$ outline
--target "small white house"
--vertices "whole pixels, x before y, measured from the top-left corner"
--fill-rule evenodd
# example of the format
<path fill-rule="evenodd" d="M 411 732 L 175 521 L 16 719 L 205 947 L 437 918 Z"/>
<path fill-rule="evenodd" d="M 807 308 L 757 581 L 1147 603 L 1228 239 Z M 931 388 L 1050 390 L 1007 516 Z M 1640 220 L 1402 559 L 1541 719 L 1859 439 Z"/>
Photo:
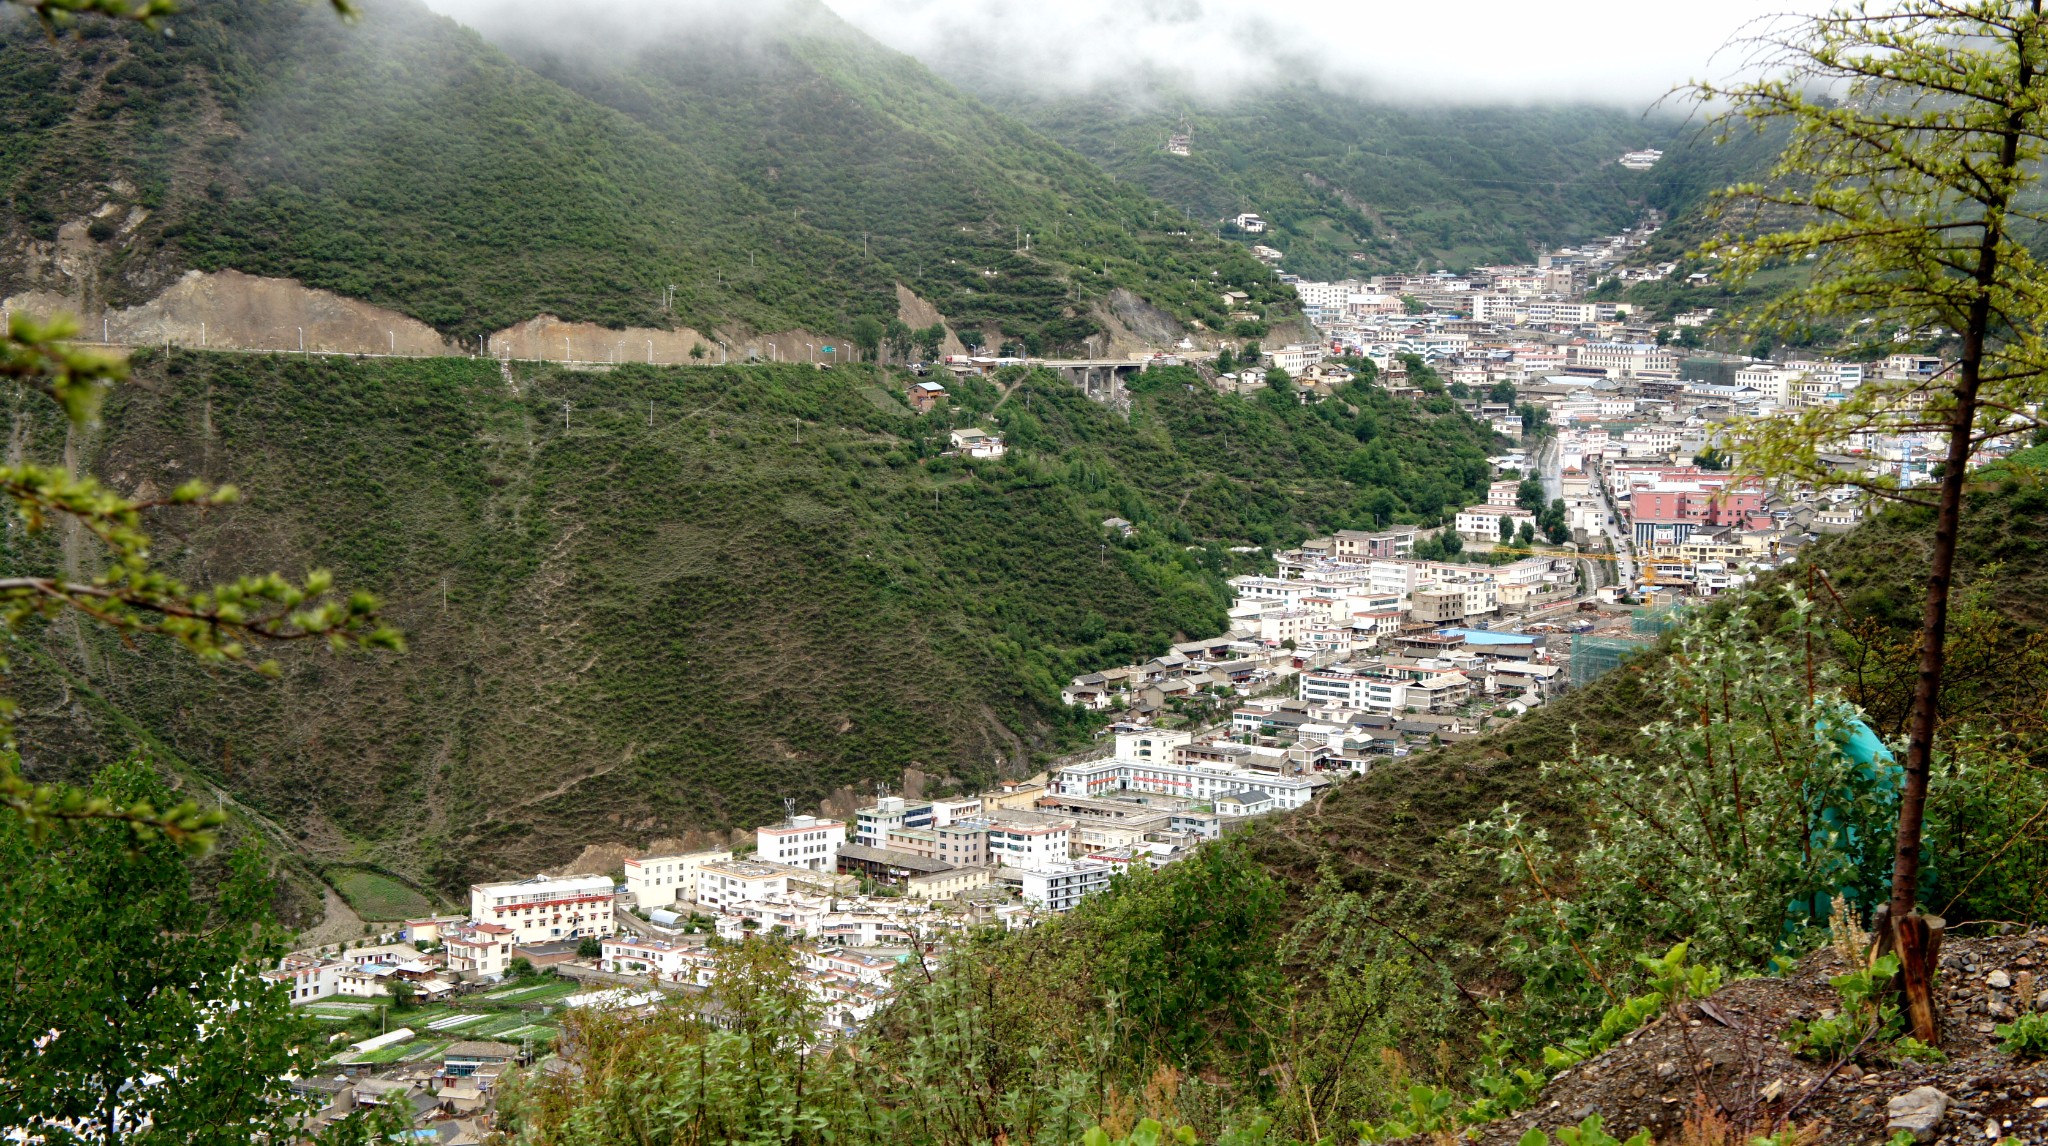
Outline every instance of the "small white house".
<path fill-rule="evenodd" d="M 1267 228 L 1267 223 L 1257 214 L 1248 212 L 1239 214 L 1233 218 L 1233 225 L 1239 230 L 1245 233 L 1252 234 L 1263 233 Z"/>
<path fill-rule="evenodd" d="M 951 442 L 954 449 L 968 457 L 986 459 L 1001 458 L 1005 452 L 1004 439 L 999 435 L 993 435 L 975 427 L 952 431 Z"/>

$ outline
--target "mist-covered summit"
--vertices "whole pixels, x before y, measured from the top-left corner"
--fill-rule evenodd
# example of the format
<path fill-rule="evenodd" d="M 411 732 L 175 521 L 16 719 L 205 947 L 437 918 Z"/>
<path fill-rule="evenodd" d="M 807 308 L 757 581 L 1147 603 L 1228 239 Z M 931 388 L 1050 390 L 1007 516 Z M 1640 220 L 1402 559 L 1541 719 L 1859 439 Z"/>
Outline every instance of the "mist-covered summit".
<path fill-rule="evenodd" d="M 1187 322 L 1223 319 L 1211 281 L 1228 281 L 1272 302 L 1281 296 L 1272 276 L 1239 250 L 1201 235 L 1176 235 L 1153 201 L 812 7 L 792 6 L 738 30 L 647 24 L 591 53 L 501 30 L 517 59 L 469 29 L 407 0 L 374 0 L 351 26 L 311 7 L 223 0 L 179 16 L 165 35 L 91 22 L 53 41 L 25 20 L 0 31 L 0 293 L 48 290 L 85 309 L 142 302 L 194 267 L 280 276 L 393 308 L 463 339 L 544 313 L 600 323 L 843 331 L 856 316 L 894 317 L 900 281 L 932 300 L 949 321 L 1052 350 L 1097 334 L 1098 302 L 1124 287 Z"/>

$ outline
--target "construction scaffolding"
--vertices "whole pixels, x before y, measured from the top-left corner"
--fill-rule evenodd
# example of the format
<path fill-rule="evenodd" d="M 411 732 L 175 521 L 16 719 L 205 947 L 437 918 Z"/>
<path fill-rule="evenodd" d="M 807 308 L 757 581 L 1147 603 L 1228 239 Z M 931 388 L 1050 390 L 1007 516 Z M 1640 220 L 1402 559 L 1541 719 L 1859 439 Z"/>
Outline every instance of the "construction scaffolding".
<path fill-rule="evenodd" d="M 1618 667 L 1626 658 L 1650 646 L 1650 641 L 1623 637 L 1581 635 L 1572 637 L 1570 666 L 1571 680 L 1574 687 L 1584 686 Z"/>
<path fill-rule="evenodd" d="M 1686 619 L 1686 607 L 1681 604 L 1661 607 L 1640 609 L 1631 618 L 1631 630 L 1634 635 L 1654 638 L 1681 626 Z"/>

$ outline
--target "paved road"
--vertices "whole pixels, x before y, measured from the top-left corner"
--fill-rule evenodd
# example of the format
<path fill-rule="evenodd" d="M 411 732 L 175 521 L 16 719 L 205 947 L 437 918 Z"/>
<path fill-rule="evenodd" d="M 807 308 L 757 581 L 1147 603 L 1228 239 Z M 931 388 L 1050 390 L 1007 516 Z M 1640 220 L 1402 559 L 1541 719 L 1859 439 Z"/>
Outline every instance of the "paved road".
<path fill-rule="evenodd" d="M 1636 572 L 1632 539 L 1618 525 L 1619 514 L 1603 484 L 1596 481 L 1591 484 L 1591 488 L 1603 511 L 1604 528 L 1617 559 L 1615 565 L 1618 582 L 1632 592 L 1636 583 Z"/>

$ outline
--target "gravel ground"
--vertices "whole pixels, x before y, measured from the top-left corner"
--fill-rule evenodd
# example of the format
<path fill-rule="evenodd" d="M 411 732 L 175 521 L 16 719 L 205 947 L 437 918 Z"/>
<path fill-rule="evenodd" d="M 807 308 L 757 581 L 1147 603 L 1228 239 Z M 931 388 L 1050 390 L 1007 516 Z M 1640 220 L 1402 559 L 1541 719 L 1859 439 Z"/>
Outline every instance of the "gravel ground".
<path fill-rule="evenodd" d="M 2041 975 L 2048 995 L 2048 930 L 1988 938 L 1949 937 L 1943 945 L 1937 991 L 1942 1003 L 1942 1047 L 1951 1061 L 1937 1066 L 1899 1059 L 1872 1043 L 1852 1062 L 1835 1065 L 1794 1058 L 1781 1037 L 1790 1022 L 1818 1017 L 1840 1005 L 1827 980 L 1844 969 L 1831 949 L 1815 953 L 1789 978 L 1758 978 L 1731 983 L 1706 1001 L 1660 1017 L 1609 1051 L 1554 1076 L 1530 1110 L 1477 1129 L 1477 1142 L 1512 1145 L 1531 1126 L 1553 1132 L 1597 1112 L 1618 1139 L 1647 1127 L 1659 1142 L 1746 1142 L 1751 1135 L 1771 1132 L 1788 1119 L 1805 1129 L 1810 1143 L 1883 1143 L 1887 1138 L 1887 1103 L 1915 1087 L 1935 1086 L 1954 1101 L 1933 1140 L 1942 1144 L 1983 1144 L 2008 1135 L 2030 1146 L 2048 1146 L 2048 1061 L 2017 1062 L 1998 1048 L 1992 1026 L 2012 1019 L 2019 1003 L 2013 986 L 2023 973 Z M 1733 1135 L 1702 1134 L 1702 1122 L 1726 1122 Z"/>

